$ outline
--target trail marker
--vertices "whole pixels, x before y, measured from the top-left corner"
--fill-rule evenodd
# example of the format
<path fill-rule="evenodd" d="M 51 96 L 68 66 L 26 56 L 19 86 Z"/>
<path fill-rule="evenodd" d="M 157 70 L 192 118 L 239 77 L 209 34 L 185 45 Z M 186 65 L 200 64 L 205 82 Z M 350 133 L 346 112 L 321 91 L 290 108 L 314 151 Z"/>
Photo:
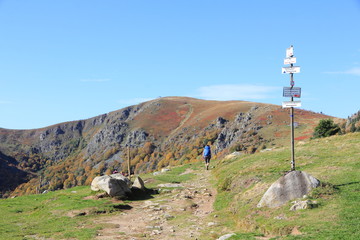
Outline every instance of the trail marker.
<path fill-rule="evenodd" d="M 286 49 L 286 57 L 288 58 L 293 56 L 294 55 L 293 52 L 293 46 L 290 46 L 290 47 Z"/>
<path fill-rule="evenodd" d="M 301 88 L 299 87 L 284 87 L 283 90 L 283 97 L 291 97 L 289 98 L 293 97 L 300 98 L 301 96 Z"/>
<path fill-rule="evenodd" d="M 300 73 L 300 67 L 298 66 L 292 66 L 290 67 L 284 67 L 282 68 L 282 72 L 283 74 L 288 73 Z"/>
<path fill-rule="evenodd" d="M 301 101 L 285 101 L 282 103 L 282 107 L 285 108 L 301 107 Z"/>
<path fill-rule="evenodd" d="M 284 62 L 285 66 L 287 64 L 292 64 L 296 63 L 296 57 L 289 57 L 284 59 Z"/>
<path fill-rule="evenodd" d="M 290 74 L 290 87 L 284 87 L 283 92 L 283 96 L 286 97 L 290 97 L 290 101 L 283 102 L 282 105 L 283 108 L 290 108 L 290 112 L 291 140 L 291 171 L 295 171 L 295 162 L 294 139 L 294 107 L 301 107 L 301 102 L 299 101 L 293 101 L 294 96 L 295 97 L 300 98 L 301 94 L 301 88 L 295 87 L 294 88 L 295 83 L 293 77 L 294 73 L 300 73 L 300 67 L 298 66 L 293 66 L 294 63 L 296 63 L 296 59 L 294 56 L 294 50 L 292 44 L 290 47 L 286 49 L 286 57 L 284 60 L 284 64 L 290 64 L 290 66 L 282 68 L 282 73 L 285 74 L 285 73 Z"/>

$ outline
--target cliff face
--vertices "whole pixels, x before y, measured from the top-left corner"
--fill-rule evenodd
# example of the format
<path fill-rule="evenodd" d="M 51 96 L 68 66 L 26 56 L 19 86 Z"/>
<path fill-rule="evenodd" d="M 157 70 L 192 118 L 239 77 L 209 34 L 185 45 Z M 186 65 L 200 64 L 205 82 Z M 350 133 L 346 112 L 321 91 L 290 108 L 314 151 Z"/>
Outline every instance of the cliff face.
<path fill-rule="evenodd" d="M 239 101 L 208 101 L 190 98 L 166 97 L 143 103 L 89 119 L 63 123 L 40 129 L 26 130 L 14 130 L 0 129 L 0 163 L 5 166 L 2 170 L 16 184 L 6 187 L 2 185 L 0 189 L 2 193 L 12 190 L 19 185 L 15 192 L 20 193 L 25 191 L 30 192 L 67 187 L 89 183 L 94 176 L 114 169 L 123 170 L 127 168 L 126 163 L 123 159 L 131 158 L 131 170 L 137 172 L 149 171 L 164 166 L 199 160 L 204 145 L 210 142 L 213 153 L 219 155 L 231 151 L 243 151 L 251 154 L 257 150 L 275 145 L 281 145 L 283 140 L 288 138 L 288 113 L 279 106 Z M 311 130 L 323 116 L 310 112 L 298 110 L 298 116 L 296 120 L 301 127 L 296 132 L 304 139 L 311 137 Z M 128 146 L 130 150 L 130 156 L 128 156 Z M 19 174 L 9 174 L 14 171 Z"/>

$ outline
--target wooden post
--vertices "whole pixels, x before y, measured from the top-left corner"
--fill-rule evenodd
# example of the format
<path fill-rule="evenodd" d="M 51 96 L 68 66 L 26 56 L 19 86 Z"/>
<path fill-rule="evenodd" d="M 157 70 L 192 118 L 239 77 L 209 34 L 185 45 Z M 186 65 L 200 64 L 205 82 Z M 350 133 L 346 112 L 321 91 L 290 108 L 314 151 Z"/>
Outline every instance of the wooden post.
<path fill-rule="evenodd" d="M 300 73 L 300 66 L 294 67 L 292 63 L 296 63 L 296 59 L 294 56 L 293 47 L 291 44 L 290 48 L 287 48 L 286 53 L 286 59 L 284 59 L 284 64 L 290 64 L 290 68 L 288 67 L 283 68 L 282 72 L 285 73 L 290 73 L 290 88 L 284 88 L 284 92 L 283 96 L 286 97 L 290 97 L 290 102 L 283 103 L 283 107 L 290 107 L 290 116 L 291 138 L 291 171 L 295 171 L 295 159 L 294 138 L 294 119 L 295 115 L 294 111 L 294 107 L 298 107 L 301 106 L 301 102 L 294 102 L 294 97 L 296 97 L 300 98 L 300 95 L 301 89 L 299 88 L 294 89 L 294 73 Z M 290 91 L 286 93 L 285 94 L 285 90 Z"/>
<path fill-rule="evenodd" d="M 290 109 L 290 113 L 291 131 L 291 171 L 295 171 L 295 157 L 294 140 L 294 107 L 291 107 Z M 293 73 L 290 74 L 291 78 L 291 88 L 293 88 L 294 84 L 293 77 Z M 293 101 L 293 97 L 291 97 L 291 101 Z M 294 64 L 291 64 L 291 68 L 293 65 Z"/>
<path fill-rule="evenodd" d="M 128 174 L 129 180 L 131 175 L 130 168 L 130 148 L 128 145 Z"/>

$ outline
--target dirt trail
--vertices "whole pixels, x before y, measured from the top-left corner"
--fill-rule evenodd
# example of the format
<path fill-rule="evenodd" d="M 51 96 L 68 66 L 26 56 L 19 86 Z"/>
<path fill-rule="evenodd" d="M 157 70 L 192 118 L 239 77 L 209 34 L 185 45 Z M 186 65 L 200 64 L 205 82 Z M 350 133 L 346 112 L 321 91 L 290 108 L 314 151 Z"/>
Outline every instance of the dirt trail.
<path fill-rule="evenodd" d="M 210 233 L 212 227 L 217 224 L 216 220 L 216 215 L 212 214 L 216 191 L 211 186 L 209 182 L 211 172 L 204 170 L 188 170 L 187 173 L 191 172 L 196 175 L 193 179 L 182 184 L 183 188 L 170 190 L 165 193 L 154 195 L 152 199 L 141 201 L 135 201 L 128 204 L 133 208 L 115 215 L 98 218 L 95 223 L 97 224 L 101 223 L 105 227 L 99 233 L 96 239 L 102 240 L 107 239 L 137 240 L 144 239 L 159 239 L 174 240 L 201 239 L 202 232 Z"/>

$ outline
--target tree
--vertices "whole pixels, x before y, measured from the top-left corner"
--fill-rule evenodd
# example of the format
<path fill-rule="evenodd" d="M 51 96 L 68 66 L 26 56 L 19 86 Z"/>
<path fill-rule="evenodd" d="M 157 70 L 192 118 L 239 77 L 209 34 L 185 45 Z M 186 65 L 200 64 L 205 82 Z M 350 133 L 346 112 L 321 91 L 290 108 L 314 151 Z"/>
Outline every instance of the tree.
<path fill-rule="evenodd" d="M 313 135 L 313 138 L 317 138 L 328 137 L 336 134 L 340 132 L 341 130 L 338 124 L 335 124 L 332 119 L 321 119 L 319 123 L 315 128 Z"/>
<path fill-rule="evenodd" d="M 358 129 L 355 127 L 355 123 L 352 123 L 350 128 L 350 132 L 354 132 Z"/>

